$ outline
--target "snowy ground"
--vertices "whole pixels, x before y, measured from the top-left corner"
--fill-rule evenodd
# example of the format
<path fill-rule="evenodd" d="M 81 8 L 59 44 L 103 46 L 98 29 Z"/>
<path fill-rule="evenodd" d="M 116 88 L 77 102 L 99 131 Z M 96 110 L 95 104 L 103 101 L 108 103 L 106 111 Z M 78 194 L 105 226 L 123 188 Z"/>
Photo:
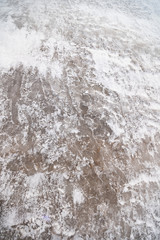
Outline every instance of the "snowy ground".
<path fill-rule="evenodd" d="M 23 0 L 0 0 L 0 7 L 0 240 L 32 240 L 70 240 L 160 240 L 160 234 L 160 3 L 156 0 L 120 0 L 89 0 L 85 1 L 73 0 Z"/>

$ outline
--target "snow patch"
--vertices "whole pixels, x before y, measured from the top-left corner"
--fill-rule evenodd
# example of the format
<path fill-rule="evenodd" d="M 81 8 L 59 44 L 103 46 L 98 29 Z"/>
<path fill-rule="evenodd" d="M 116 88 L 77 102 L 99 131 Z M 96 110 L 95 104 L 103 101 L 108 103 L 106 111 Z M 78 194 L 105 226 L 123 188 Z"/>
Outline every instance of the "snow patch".
<path fill-rule="evenodd" d="M 83 203 L 84 203 L 85 199 L 83 194 L 81 190 L 77 188 L 76 187 L 73 191 L 73 201 L 75 205 L 78 204 L 79 205 Z"/>

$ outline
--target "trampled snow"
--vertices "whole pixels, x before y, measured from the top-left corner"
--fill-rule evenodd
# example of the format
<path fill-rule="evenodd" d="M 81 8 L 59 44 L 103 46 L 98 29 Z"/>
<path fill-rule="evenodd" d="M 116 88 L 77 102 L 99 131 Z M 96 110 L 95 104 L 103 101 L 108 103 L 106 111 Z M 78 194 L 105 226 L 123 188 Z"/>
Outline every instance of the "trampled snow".
<path fill-rule="evenodd" d="M 69 0 L 23 0 L 0 0 L 0 7 L 0 239 L 60 239 L 129 240 L 142 239 L 151 240 L 160 239 L 160 160 L 160 18 L 160 4 L 158 0 L 123 0 L 119 1 L 113 0 Z"/>

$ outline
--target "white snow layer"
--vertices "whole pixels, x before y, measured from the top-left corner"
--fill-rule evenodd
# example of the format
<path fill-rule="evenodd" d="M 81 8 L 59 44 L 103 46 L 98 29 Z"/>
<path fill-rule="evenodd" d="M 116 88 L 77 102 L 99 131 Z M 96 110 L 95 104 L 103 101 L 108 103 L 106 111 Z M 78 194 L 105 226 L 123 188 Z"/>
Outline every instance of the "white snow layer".
<path fill-rule="evenodd" d="M 76 187 L 73 191 L 73 201 L 75 205 L 78 204 L 80 204 L 84 202 L 84 196 L 81 190 L 77 188 Z"/>

